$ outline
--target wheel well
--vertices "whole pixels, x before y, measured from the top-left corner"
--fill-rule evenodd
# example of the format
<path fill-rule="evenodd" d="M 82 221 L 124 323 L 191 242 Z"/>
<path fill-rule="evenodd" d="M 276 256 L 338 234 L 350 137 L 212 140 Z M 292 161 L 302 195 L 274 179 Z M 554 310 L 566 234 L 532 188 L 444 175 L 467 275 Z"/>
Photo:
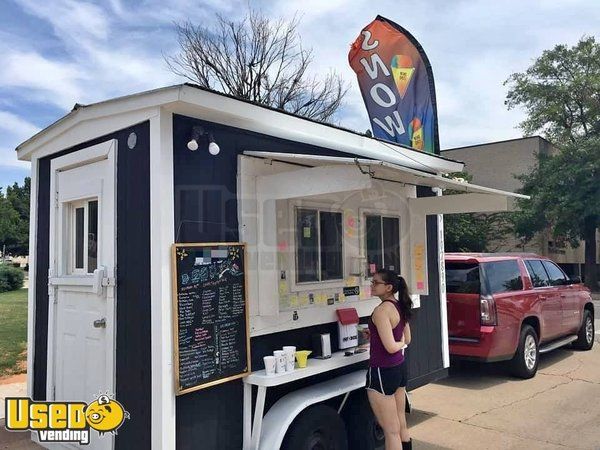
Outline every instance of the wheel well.
<path fill-rule="evenodd" d="M 588 310 L 592 316 L 593 319 L 594 317 L 594 307 L 592 302 L 585 303 L 584 310 Z"/>
<path fill-rule="evenodd" d="M 532 316 L 525 318 L 522 323 L 522 327 L 527 324 L 528 325 L 532 326 L 536 332 L 539 340 L 540 336 L 540 324 L 538 318 L 533 316 Z"/>

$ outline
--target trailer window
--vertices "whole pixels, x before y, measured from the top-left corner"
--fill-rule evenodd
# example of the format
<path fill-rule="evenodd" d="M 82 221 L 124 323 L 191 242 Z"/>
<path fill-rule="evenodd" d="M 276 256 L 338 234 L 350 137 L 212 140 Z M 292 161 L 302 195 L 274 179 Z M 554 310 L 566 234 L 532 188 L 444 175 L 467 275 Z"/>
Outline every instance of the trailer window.
<path fill-rule="evenodd" d="M 384 268 L 396 271 L 400 271 L 400 220 L 396 217 L 387 217 L 379 215 L 366 215 L 365 219 L 366 231 L 365 229 L 366 253 L 370 275 L 379 269 Z"/>
<path fill-rule="evenodd" d="M 476 263 L 451 263 L 449 262 L 445 264 L 446 280 L 446 289 L 447 293 L 480 294 L 480 282 L 479 265 Z"/>
<path fill-rule="evenodd" d="M 90 200 L 88 201 L 78 201 L 70 204 L 71 223 L 70 250 L 70 261 L 68 269 L 70 273 L 76 273 L 81 274 L 88 273 L 92 273 L 97 269 L 98 263 L 98 200 Z"/>
<path fill-rule="evenodd" d="M 343 279 L 343 244 L 342 213 L 335 212 L 321 211 L 314 209 L 298 209 L 296 216 L 297 268 L 297 282 L 313 282 Z"/>

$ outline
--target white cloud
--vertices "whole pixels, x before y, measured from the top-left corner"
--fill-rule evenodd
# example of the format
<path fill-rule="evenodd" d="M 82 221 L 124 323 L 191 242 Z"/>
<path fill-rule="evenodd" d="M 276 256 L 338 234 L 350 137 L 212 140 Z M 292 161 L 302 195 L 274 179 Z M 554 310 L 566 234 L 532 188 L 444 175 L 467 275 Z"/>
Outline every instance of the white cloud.
<path fill-rule="evenodd" d="M 0 166 L 6 166 L 24 168 L 30 167 L 30 163 L 17 160 L 17 157 L 15 149 L 17 145 L 39 131 L 39 127 L 27 120 L 15 114 L 8 111 L 0 110 Z"/>

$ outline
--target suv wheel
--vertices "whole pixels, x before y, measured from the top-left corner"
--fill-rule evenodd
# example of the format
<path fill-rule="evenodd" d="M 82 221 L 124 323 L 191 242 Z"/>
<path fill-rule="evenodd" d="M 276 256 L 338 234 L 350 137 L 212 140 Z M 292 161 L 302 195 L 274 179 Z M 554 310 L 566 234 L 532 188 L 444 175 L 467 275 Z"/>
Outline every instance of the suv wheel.
<path fill-rule="evenodd" d="M 584 310 L 583 319 L 582 325 L 578 333 L 578 339 L 573 343 L 573 347 L 580 350 L 589 350 L 593 347 L 595 330 L 594 327 L 594 319 L 592 315 L 589 310 Z"/>
<path fill-rule="evenodd" d="M 518 348 L 511 362 L 511 373 L 520 378 L 528 379 L 534 377 L 537 371 L 539 357 L 538 336 L 534 329 L 529 325 L 524 325 L 521 330 Z"/>

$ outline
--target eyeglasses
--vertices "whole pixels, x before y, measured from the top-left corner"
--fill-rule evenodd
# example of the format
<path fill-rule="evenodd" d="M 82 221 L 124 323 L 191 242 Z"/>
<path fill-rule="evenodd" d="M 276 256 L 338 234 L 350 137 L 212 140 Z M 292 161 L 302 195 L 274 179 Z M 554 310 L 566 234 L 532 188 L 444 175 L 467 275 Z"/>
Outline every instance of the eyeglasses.
<path fill-rule="evenodd" d="M 371 285 L 384 284 L 382 285 L 390 284 L 392 283 L 389 283 L 381 281 L 372 280 L 371 283 Z"/>

